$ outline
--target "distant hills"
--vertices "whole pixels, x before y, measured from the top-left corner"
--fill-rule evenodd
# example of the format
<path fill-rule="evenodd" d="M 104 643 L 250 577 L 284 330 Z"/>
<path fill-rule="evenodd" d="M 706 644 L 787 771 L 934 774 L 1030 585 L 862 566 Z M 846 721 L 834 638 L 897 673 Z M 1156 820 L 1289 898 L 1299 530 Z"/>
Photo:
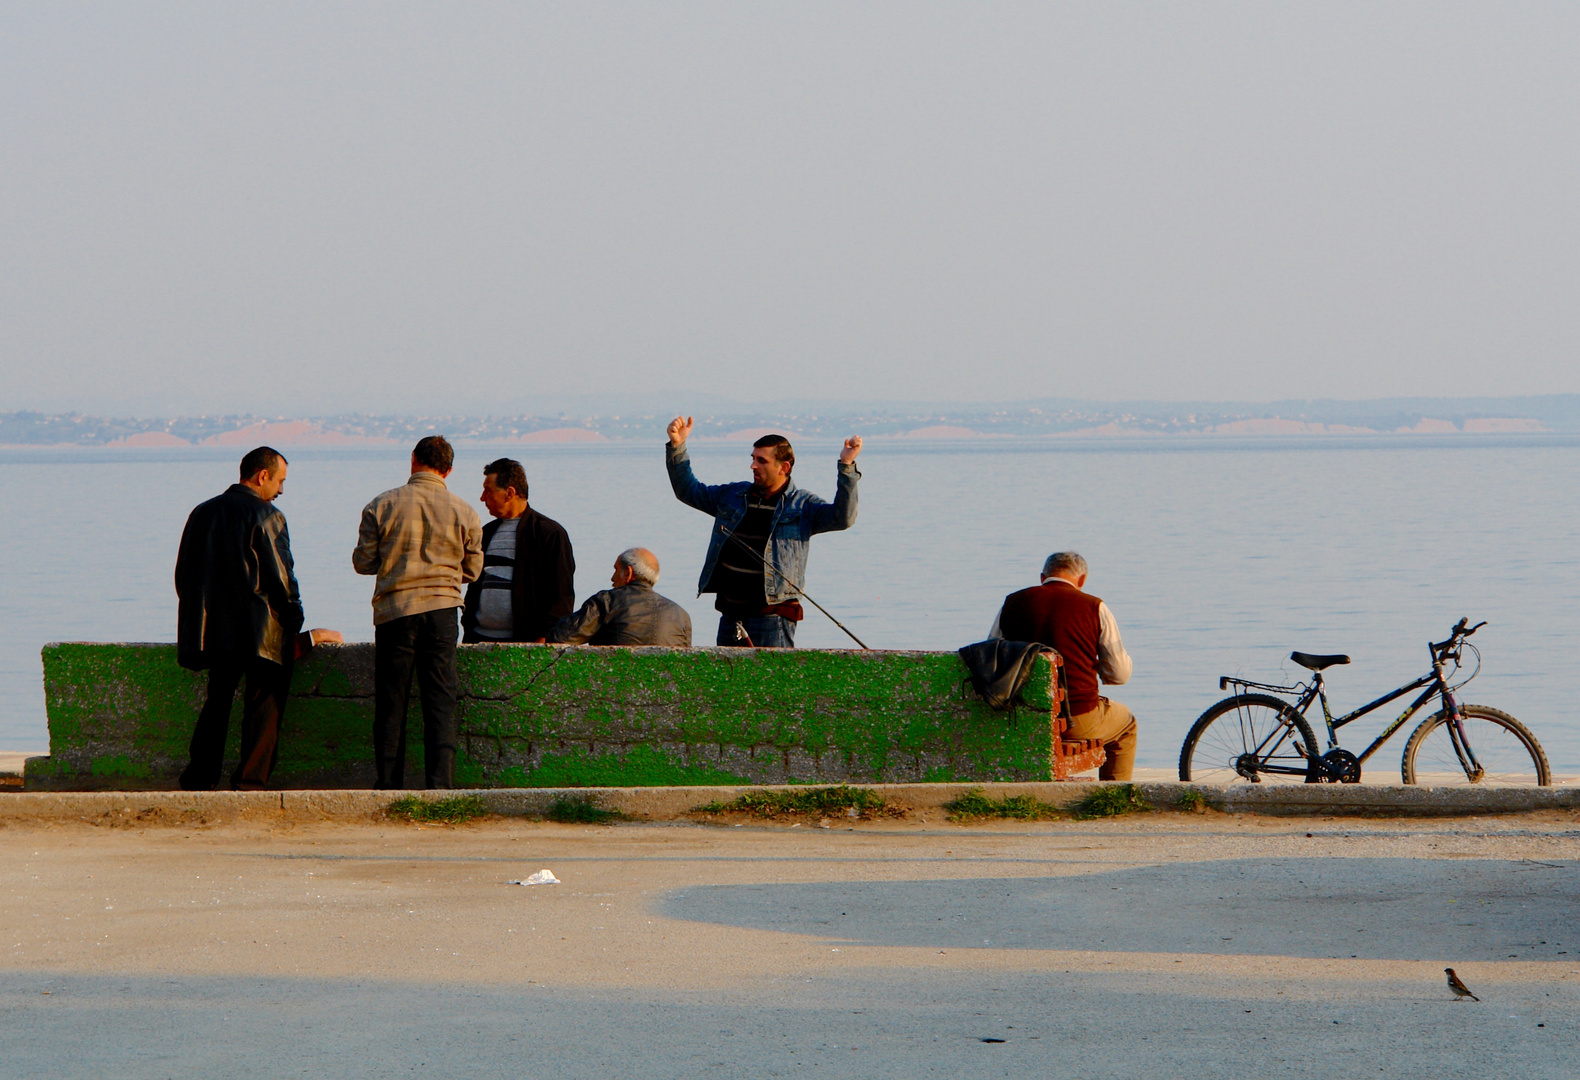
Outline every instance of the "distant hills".
<path fill-rule="evenodd" d="M 1015 437 L 1087 438 L 1190 435 L 1247 436 L 1391 434 L 1506 434 L 1580 431 L 1580 394 L 1498 398 L 1398 398 L 1357 401 L 1320 400 L 1265 403 L 1201 402 L 1087 402 L 1056 399 L 984 404 L 791 402 L 777 407 L 710 402 L 710 409 L 696 413 L 696 438 L 743 439 L 771 429 L 799 437 L 838 437 L 857 431 L 865 436 L 928 439 Z M 437 432 L 459 442 L 590 442 L 661 439 L 670 414 L 636 409 L 619 415 L 546 413 L 505 417 L 337 415 L 305 418 L 234 415 L 163 418 L 110 417 L 21 411 L 0 414 L 0 444 L 42 446 L 169 447 L 195 445 L 403 444 Z"/>

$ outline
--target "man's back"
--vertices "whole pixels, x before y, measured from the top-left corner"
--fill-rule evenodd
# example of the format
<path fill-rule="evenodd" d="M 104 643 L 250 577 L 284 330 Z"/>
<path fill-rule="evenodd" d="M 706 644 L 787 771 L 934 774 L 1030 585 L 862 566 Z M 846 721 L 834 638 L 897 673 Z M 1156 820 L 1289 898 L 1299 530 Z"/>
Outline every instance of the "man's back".
<path fill-rule="evenodd" d="M 174 578 L 178 597 L 178 650 L 181 664 L 195 669 L 205 666 L 215 657 L 245 658 L 253 655 L 281 663 L 290 638 L 301 628 L 302 612 L 284 515 L 239 483 L 193 509 L 183 532 Z"/>
<path fill-rule="evenodd" d="M 1097 707 L 1099 695 L 1098 673 L 1101 600 L 1084 592 L 1071 583 L 1051 577 L 1046 583 L 1011 594 L 1005 599 L 999 623 L 1000 632 L 1006 640 L 1039 642 L 1057 650 L 1061 655 L 1069 685 L 1071 711 L 1078 715 Z"/>
<path fill-rule="evenodd" d="M 463 605 L 462 585 L 476 579 L 482 567 L 481 524 L 477 514 L 465 500 L 448 491 L 442 478 L 432 472 L 415 472 L 406 484 L 376 496 L 364 509 L 353 564 L 358 573 L 377 575 L 373 604 L 375 626 L 403 616 Z"/>
<path fill-rule="evenodd" d="M 649 585 L 634 582 L 595 594 L 576 612 L 563 618 L 550 632 L 548 641 L 560 643 L 587 643 L 600 646 L 627 645 L 645 645 L 689 648 L 692 643 L 692 629 L 690 617 L 683 607 L 658 593 Z"/>

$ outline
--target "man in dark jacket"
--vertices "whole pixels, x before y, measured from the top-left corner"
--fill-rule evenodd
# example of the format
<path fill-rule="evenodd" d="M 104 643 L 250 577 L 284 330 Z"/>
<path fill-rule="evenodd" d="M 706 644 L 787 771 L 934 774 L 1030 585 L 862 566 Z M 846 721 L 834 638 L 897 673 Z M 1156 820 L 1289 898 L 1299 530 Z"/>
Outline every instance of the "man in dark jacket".
<path fill-rule="evenodd" d="M 236 789 L 265 788 L 277 756 L 278 736 L 304 616 L 284 516 L 272 504 L 286 481 L 287 461 L 277 450 L 260 446 L 242 458 L 239 483 L 193 509 L 183 532 L 175 572 L 178 601 L 178 661 L 184 668 L 209 671 L 208 694 L 191 739 L 189 763 L 179 780 L 186 790 L 212 790 L 219 782 L 230 713 L 237 688 L 245 677 L 240 759 L 231 781 Z M 301 645 L 341 639 L 337 632 L 315 629 Z"/>
<path fill-rule="evenodd" d="M 482 529 L 484 560 L 482 575 L 468 587 L 462 619 L 464 642 L 542 642 L 553 625 L 574 608 L 574 554 L 566 531 L 555 521 L 533 510 L 528 503 L 528 482 L 521 462 L 502 457 L 485 466 L 481 499 L 494 520 Z"/>
<path fill-rule="evenodd" d="M 692 643 L 691 619 L 683 607 L 653 591 L 659 576 L 659 562 L 650 550 L 633 547 L 621 553 L 615 560 L 610 589 L 595 594 L 575 613 L 562 618 L 549 632 L 547 640 L 554 643 L 591 644 L 596 646 L 635 645 L 690 647 Z"/>

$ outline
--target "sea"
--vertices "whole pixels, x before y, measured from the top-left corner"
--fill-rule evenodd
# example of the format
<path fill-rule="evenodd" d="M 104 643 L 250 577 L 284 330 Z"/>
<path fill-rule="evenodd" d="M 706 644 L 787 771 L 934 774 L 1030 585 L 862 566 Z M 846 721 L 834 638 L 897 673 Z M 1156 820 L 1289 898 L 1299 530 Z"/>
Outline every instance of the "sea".
<path fill-rule="evenodd" d="M 1362 705 L 1428 670 L 1427 646 L 1462 616 L 1488 623 L 1476 636 L 1482 667 L 1462 699 L 1511 711 L 1537 733 L 1558 773 L 1580 770 L 1580 730 L 1571 689 L 1580 637 L 1580 436 L 1456 436 L 1195 437 L 953 440 L 869 439 L 860 459 L 859 517 L 853 529 L 813 539 L 806 588 L 870 648 L 951 650 L 985 638 L 1005 594 L 1036 583 L 1043 559 L 1054 550 L 1078 550 L 1090 563 L 1088 590 L 1109 603 L 1135 666 L 1130 683 L 1107 691 L 1140 718 L 1139 766 L 1172 768 L 1191 722 L 1221 696 L 1220 675 L 1290 683 L 1306 674 L 1289 661 L 1290 650 L 1349 653 L 1354 663 L 1327 673 L 1336 711 Z M 188 511 L 235 480 L 239 448 L 0 448 L 0 750 L 48 751 L 39 649 L 50 641 L 173 641 L 177 619 L 171 571 Z M 449 486 L 471 500 L 480 494 L 483 464 L 505 454 L 525 462 L 533 507 L 565 525 L 575 546 L 578 601 L 606 586 L 614 557 L 630 545 L 652 548 L 663 564 L 659 590 L 689 608 L 698 645 L 711 645 L 718 617 L 697 590 L 710 520 L 675 500 L 666 477 L 660 433 L 651 443 L 462 445 Z M 408 448 L 391 446 L 285 446 L 291 471 L 278 507 L 287 515 L 309 626 L 339 629 L 349 641 L 371 641 L 371 579 L 354 574 L 350 559 L 362 507 L 376 494 L 406 481 Z M 695 441 L 693 466 L 704 483 L 749 479 L 747 443 Z M 834 494 L 836 443 L 798 441 L 795 483 L 829 499 Z M 796 644 L 819 649 L 855 647 L 833 622 L 809 607 Z M 1390 706 L 1344 730 L 1343 745 L 1360 750 L 1398 711 Z M 1396 775 L 1408 728 L 1366 765 Z"/>

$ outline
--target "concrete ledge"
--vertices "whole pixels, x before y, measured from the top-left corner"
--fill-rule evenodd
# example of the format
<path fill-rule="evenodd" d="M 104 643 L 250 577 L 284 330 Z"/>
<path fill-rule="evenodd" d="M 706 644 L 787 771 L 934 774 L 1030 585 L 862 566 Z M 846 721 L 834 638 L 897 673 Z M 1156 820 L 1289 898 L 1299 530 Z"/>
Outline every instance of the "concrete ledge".
<path fill-rule="evenodd" d="M 244 819 L 378 821 L 394 798 L 410 795 L 432 800 L 458 795 L 478 796 L 492 815 L 539 818 L 561 799 L 589 800 L 600 808 L 618 811 L 635 820 L 660 821 L 692 818 L 697 807 L 712 802 L 728 802 L 746 791 L 807 791 L 804 785 L 787 786 L 697 786 L 629 788 L 487 789 L 464 791 L 293 790 L 258 792 L 37 792 L 0 795 L 0 825 L 30 821 L 73 821 L 100 824 L 202 824 Z M 1278 816 L 1463 816 L 1580 809 L 1580 789 L 1511 787 L 1416 788 L 1400 786 L 1284 786 L 1223 788 L 1172 783 L 1144 783 L 1135 785 L 1154 810 L 1177 810 L 1186 791 L 1199 791 L 1215 811 Z M 1098 784 L 1028 783 L 862 785 L 895 806 L 911 811 L 937 811 L 966 792 L 976 790 L 996 800 L 1026 794 L 1053 805 L 1070 807 L 1090 794 Z"/>
<path fill-rule="evenodd" d="M 1580 808 L 1580 791 L 1573 787 L 1493 786 L 1467 785 L 1440 787 L 1393 785 L 1292 785 L 1242 786 L 1202 789 L 1217 810 L 1275 815 L 1345 814 L 1356 815 L 1423 816 L 1510 813 Z M 1177 784 L 1141 785 L 1150 795 L 1153 790 L 1174 789 L 1175 797 L 1191 785 Z"/>
<path fill-rule="evenodd" d="M 1057 774 L 1054 727 L 1060 693 L 1053 666 L 1039 658 L 1014 712 L 996 712 L 971 692 L 964 664 L 954 652 L 491 645 L 467 645 L 460 648 L 456 783 L 473 789 L 1053 780 Z M 51 754 L 25 762 L 28 791 L 164 790 L 175 789 L 206 688 L 206 676 L 178 667 L 175 645 L 55 642 L 41 650 Z M 364 789 L 372 787 L 373 645 L 321 645 L 295 667 L 273 780 L 287 790 Z M 420 705 L 413 694 L 406 776 L 423 776 Z M 237 760 L 240 704 L 233 711 L 226 761 Z"/>

